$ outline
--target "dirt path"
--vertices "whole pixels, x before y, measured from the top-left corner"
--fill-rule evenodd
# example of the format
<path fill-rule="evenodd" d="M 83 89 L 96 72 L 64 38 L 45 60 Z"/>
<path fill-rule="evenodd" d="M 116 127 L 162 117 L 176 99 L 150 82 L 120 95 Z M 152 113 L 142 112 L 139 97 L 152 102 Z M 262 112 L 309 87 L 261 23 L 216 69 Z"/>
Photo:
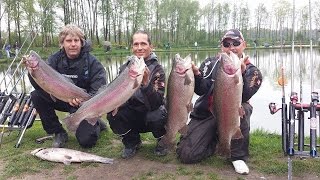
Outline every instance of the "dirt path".
<path fill-rule="evenodd" d="M 53 170 L 45 170 L 41 173 L 24 175 L 25 176 L 11 178 L 12 180 L 21 179 L 27 180 L 42 179 L 52 180 L 67 179 L 87 180 L 88 179 L 119 179 L 123 180 L 138 179 L 179 179 L 183 180 L 188 179 L 195 179 L 194 177 L 205 179 L 212 179 L 235 180 L 241 179 L 248 180 L 257 180 L 261 179 L 276 180 L 284 180 L 288 179 L 285 175 L 284 177 L 272 176 L 266 176 L 253 170 L 252 169 L 249 175 L 239 175 L 235 173 L 231 166 L 224 169 L 219 169 L 197 164 L 190 165 L 186 165 L 163 163 L 147 160 L 138 155 L 130 160 L 117 159 L 113 165 L 100 164 L 96 164 L 85 166 L 78 164 L 72 164 L 69 170 L 67 170 L 64 164 L 57 164 Z M 304 179 L 313 180 L 319 179 L 319 178 L 308 174 Z M 301 179 L 301 177 L 295 177 L 292 179 L 296 180 Z"/>

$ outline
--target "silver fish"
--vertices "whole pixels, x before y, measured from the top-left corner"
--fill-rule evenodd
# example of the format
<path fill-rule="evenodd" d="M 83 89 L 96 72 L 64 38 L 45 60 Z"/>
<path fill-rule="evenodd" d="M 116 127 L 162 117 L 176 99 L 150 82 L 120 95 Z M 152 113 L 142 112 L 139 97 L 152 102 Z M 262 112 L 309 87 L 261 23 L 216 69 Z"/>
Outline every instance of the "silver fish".
<path fill-rule="evenodd" d="M 113 159 L 107 158 L 106 158 L 88 153 L 83 152 L 75 150 L 63 148 L 39 148 L 32 151 L 31 154 L 44 160 L 55 162 L 61 162 L 67 165 L 71 164 L 73 162 L 78 162 L 76 163 L 85 162 L 95 162 L 107 164 L 113 164 Z"/>

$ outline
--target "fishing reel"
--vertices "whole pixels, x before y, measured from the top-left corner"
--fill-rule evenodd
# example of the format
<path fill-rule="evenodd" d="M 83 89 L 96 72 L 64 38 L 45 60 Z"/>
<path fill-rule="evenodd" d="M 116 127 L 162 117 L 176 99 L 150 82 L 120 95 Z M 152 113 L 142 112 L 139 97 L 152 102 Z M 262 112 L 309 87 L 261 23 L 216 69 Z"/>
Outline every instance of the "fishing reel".
<path fill-rule="evenodd" d="M 283 108 L 277 108 L 275 103 L 273 102 L 272 102 L 268 104 L 270 105 L 268 106 L 269 108 L 270 114 L 272 114 L 272 115 L 279 111 L 279 110 Z"/>

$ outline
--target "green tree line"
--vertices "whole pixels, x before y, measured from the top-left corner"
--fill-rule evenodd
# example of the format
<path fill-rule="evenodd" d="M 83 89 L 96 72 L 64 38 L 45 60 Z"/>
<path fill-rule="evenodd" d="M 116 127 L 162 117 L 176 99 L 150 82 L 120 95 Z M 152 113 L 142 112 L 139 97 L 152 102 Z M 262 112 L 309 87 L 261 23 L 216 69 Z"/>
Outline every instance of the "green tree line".
<path fill-rule="evenodd" d="M 282 39 L 288 44 L 292 39 L 292 24 L 295 24 L 295 40 L 307 43 L 310 37 L 318 42 L 320 25 L 320 0 L 309 0 L 312 8 L 310 17 L 308 2 L 304 7 L 296 8 L 293 15 L 294 6 L 292 0 L 279 0 L 272 4 L 272 8 L 268 9 L 265 3 L 259 4 L 254 8 L 249 8 L 249 2 L 244 0 L 225 2 L 217 0 L 208 0 L 206 7 L 201 7 L 197 0 L 0 0 L 0 45 L 17 42 L 21 44 L 25 42 L 33 46 L 46 47 L 57 46 L 57 35 L 62 25 L 71 23 L 79 25 L 94 45 L 102 45 L 104 41 L 109 41 L 114 46 L 121 48 L 129 46 L 132 33 L 139 29 L 147 30 L 152 35 L 154 46 L 161 47 L 167 43 L 177 47 L 192 46 L 196 41 L 201 46 L 217 46 L 224 31 L 230 28 L 237 28 L 241 30 L 249 43 L 254 41 L 259 44 L 266 43 L 277 44 Z M 310 21 L 312 29 L 310 32 Z"/>

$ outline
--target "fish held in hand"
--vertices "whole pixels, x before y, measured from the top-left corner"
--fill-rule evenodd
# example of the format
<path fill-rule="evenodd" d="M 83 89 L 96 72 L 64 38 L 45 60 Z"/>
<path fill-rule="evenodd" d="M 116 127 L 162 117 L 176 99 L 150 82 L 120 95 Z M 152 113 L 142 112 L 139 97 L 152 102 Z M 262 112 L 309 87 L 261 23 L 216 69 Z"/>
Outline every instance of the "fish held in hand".
<path fill-rule="evenodd" d="M 29 73 L 35 82 L 45 91 L 50 94 L 53 100 L 56 98 L 67 103 L 76 98 L 82 101 L 86 101 L 92 97 L 83 89 L 75 85 L 72 80 L 64 76 L 58 72 L 50 66 L 44 61 L 41 58 L 36 52 L 31 50 L 28 56 L 24 56 L 22 60 L 27 68 Z"/>
<path fill-rule="evenodd" d="M 213 92 L 213 107 L 210 108 L 216 115 L 217 120 L 218 124 L 218 136 L 219 142 L 217 146 L 218 155 L 219 154 L 223 156 L 230 157 L 231 152 L 230 147 L 232 139 L 239 139 L 243 138 L 240 128 L 240 119 L 244 114 L 244 112 L 241 105 L 242 99 L 243 82 L 241 70 L 241 62 L 237 55 L 231 52 L 230 54 L 222 53 L 220 55 L 220 63 L 218 68 L 217 75 L 215 82 L 216 83 Z"/>
<path fill-rule="evenodd" d="M 118 107 L 125 103 L 140 87 L 142 83 L 145 84 L 148 79 L 146 81 L 147 76 L 144 74 L 147 68 L 144 59 L 136 56 L 129 56 L 128 60 L 129 62 L 128 66 L 123 70 L 119 76 L 115 79 L 107 86 L 102 87 L 97 93 L 96 95 L 89 100 L 83 103 L 79 109 L 74 113 L 70 115 L 63 120 L 66 124 L 68 131 L 75 132 L 79 125 L 82 120 L 86 119 L 90 124 L 94 125 L 97 121 L 98 118 L 104 114 L 114 111 L 115 114 Z"/>
<path fill-rule="evenodd" d="M 168 81 L 167 94 L 167 100 L 168 120 L 166 126 L 166 133 L 161 139 L 159 143 L 162 146 L 172 150 L 176 143 L 176 136 L 178 132 L 184 134 L 186 131 L 186 127 L 188 119 L 189 112 L 191 112 L 193 106 L 191 101 L 194 93 L 194 76 L 192 68 L 192 63 L 191 56 L 189 55 L 183 59 L 178 53 L 173 60 L 172 70 L 171 70 Z"/>

